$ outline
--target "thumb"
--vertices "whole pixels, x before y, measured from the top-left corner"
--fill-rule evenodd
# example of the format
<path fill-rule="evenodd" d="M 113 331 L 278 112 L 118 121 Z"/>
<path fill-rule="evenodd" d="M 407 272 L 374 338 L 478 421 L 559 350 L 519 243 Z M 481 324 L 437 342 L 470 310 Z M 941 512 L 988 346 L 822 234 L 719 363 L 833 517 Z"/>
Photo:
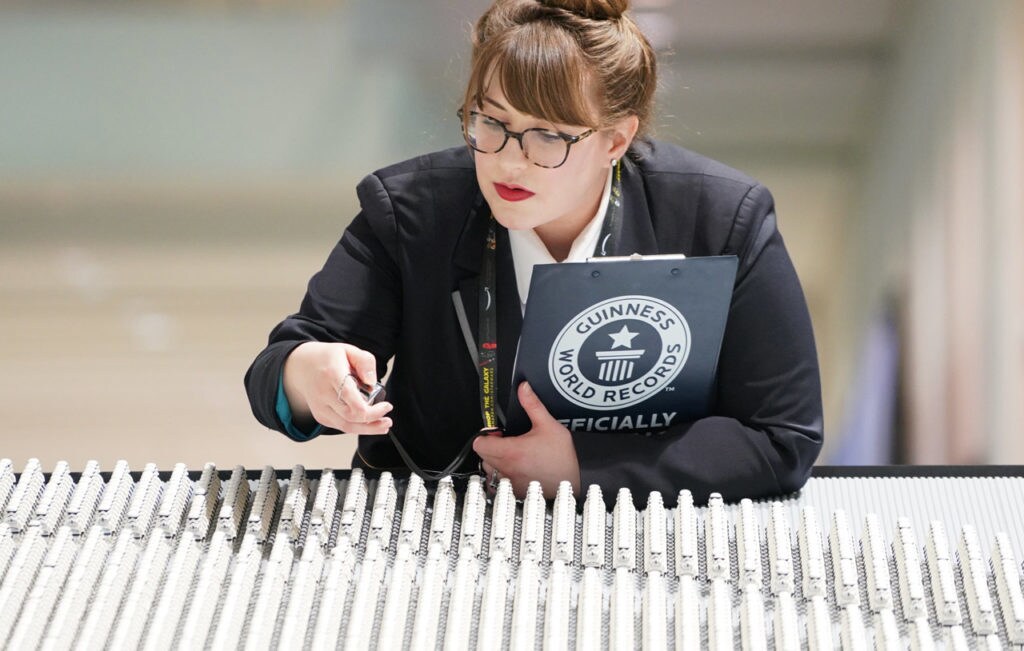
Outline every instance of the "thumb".
<path fill-rule="evenodd" d="M 363 383 L 371 386 L 377 381 L 376 360 L 372 354 L 364 350 L 353 347 L 349 347 L 347 353 L 348 360 L 351 368 L 355 376 Z"/>
<path fill-rule="evenodd" d="M 518 386 L 518 396 L 520 404 L 529 418 L 533 426 L 535 427 L 553 422 L 557 422 L 550 413 L 533 390 L 529 383 L 525 381 Z"/>

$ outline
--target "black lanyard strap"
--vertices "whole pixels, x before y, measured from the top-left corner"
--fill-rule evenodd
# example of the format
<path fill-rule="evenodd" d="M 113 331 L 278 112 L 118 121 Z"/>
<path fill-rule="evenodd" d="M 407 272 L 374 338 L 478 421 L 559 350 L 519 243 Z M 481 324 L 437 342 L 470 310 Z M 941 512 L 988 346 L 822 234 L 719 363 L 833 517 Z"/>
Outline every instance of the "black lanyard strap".
<path fill-rule="evenodd" d="M 497 351 L 498 347 L 496 332 L 497 327 L 496 258 L 496 221 L 491 213 L 483 260 L 482 283 L 478 294 L 479 316 L 479 338 L 477 345 L 481 406 L 484 429 L 499 428 L 497 409 Z"/>
<path fill-rule="evenodd" d="M 614 181 L 612 185 L 606 210 L 606 217 L 602 225 L 601 232 L 592 257 L 604 257 L 610 255 L 613 235 L 618 227 L 619 222 L 621 218 L 622 196 L 621 176 L 622 164 L 617 162 L 615 166 Z"/>
<path fill-rule="evenodd" d="M 440 470 L 432 470 L 421 468 L 412 458 L 391 430 L 388 435 L 403 461 L 411 471 L 428 481 L 437 481 L 445 477 L 458 477 L 469 476 L 478 473 L 472 472 L 458 473 L 458 468 L 462 466 L 471 452 L 473 442 L 481 433 L 467 440 L 455 458 L 444 468 Z"/>

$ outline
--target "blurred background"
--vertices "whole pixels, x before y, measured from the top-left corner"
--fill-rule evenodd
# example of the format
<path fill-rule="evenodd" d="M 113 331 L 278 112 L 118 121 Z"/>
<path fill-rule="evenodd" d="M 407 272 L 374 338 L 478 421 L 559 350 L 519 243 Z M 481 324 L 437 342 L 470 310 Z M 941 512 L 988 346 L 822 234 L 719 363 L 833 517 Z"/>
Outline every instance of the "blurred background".
<path fill-rule="evenodd" d="M 292 0 L 0 1 L 0 453 L 20 468 L 33 456 L 47 469 L 63 458 L 76 470 L 95 458 L 108 470 L 121 457 L 139 470 L 145 462 L 261 466 L 348 467 L 353 447 L 348 437 L 324 437 L 301 445 L 260 427 L 250 414 L 241 378 L 274 324 L 297 308 L 309 276 L 317 270 L 357 209 L 354 186 L 363 175 L 388 163 L 461 142 L 454 113 L 467 70 L 469 26 L 488 4 L 485 0 Z M 661 54 L 656 135 L 723 161 L 762 180 L 776 195 L 780 223 L 811 306 L 823 376 L 827 443 L 819 463 L 1024 463 L 1024 192 L 1024 8 L 1019 0 L 633 0 L 633 12 Z"/>

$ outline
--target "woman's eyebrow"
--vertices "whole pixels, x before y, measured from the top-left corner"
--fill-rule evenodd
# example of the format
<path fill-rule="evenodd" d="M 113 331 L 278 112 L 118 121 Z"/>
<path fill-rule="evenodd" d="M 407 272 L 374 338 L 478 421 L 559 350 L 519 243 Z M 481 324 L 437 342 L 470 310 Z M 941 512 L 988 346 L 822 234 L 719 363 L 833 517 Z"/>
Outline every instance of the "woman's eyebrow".
<path fill-rule="evenodd" d="M 497 101 L 490 97 L 485 95 L 483 98 L 484 102 L 489 103 L 495 107 L 502 111 L 509 112 L 507 108 Z M 541 120 L 537 120 L 541 122 L 545 122 L 547 121 Z M 547 127 L 539 127 L 542 128 L 549 128 Z M 552 124 L 552 128 L 554 128 L 553 123 Z"/>
<path fill-rule="evenodd" d="M 484 98 L 485 101 L 491 104 L 500 110 L 507 111 L 508 109 L 498 102 L 490 97 L 485 95 Z"/>

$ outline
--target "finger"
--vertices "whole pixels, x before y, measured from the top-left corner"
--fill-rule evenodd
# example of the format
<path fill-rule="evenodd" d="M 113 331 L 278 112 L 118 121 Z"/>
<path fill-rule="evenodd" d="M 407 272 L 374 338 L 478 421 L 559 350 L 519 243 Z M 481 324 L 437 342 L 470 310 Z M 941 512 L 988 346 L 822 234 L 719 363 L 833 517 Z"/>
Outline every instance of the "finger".
<path fill-rule="evenodd" d="M 473 443 L 473 449 L 485 462 L 492 465 L 502 465 L 509 460 L 510 456 L 514 454 L 514 450 L 516 446 L 516 437 L 509 437 L 507 438 L 500 436 L 481 436 L 476 438 Z"/>
<path fill-rule="evenodd" d="M 334 404 L 338 406 L 338 411 L 345 417 L 354 422 L 368 422 L 382 418 L 390 412 L 393 408 L 392 404 L 387 402 L 377 403 L 373 405 L 369 405 L 365 402 L 365 398 L 360 394 L 355 400 L 355 402 L 337 401 Z"/>
<path fill-rule="evenodd" d="M 348 433 L 360 435 L 387 435 L 393 424 L 391 418 L 384 418 L 368 423 L 352 423 L 348 425 L 348 429 L 344 430 Z"/>
<path fill-rule="evenodd" d="M 483 472 L 483 482 L 484 488 L 487 493 L 492 495 L 495 494 L 499 483 L 503 476 L 497 468 L 485 462 L 481 464 L 481 469 Z"/>
<path fill-rule="evenodd" d="M 323 425 L 340 431 L 346 433 L 351 429 L 351 422 L 340 412 L 342 405 L 329 401 L 321 404 L 318 410 L 314 410 L 313 414 L 317 421 Z"/>
<path fill-rule="evenodd" d="M 356 378 L 347 372 L 340 380 L 335 390 L 335 396 L 324 397 L 334 405 L 341 405 L 342 409 L 338 411 L 346 418 L 354 422 L 366 422 L 373 419 L 365 398 L 359 390 Z"/>
<path fill-rule="evenodd" d="M 518 395 L 519 401 L 534 427 L 552 422 L 557 422 L 543 404 L 527 381 L 523 381 L 518 388 Z"/>
<path fill-rule="evenodd" d="M 386 417 L 391 408 L 391 402 L 382 402 L 369 408 L 365 403 L 360 410 L 348 402 L 332 399 L 324 403 L 323 408 L 330 417 L 343 420 L 347 423 L 359 425 L 376 422 Z"/>
<path fill-rule="evenodd" d="M 345 433 L 373 435 L 387 434 L 393 425 L 392 419 L 388 417 L 377 418 L 368 422 L 359 422 L 348 419 L 341 411 L 340 406 L 328 404 L 322 417 L 317 418 L 318 422 Z"/>
<path fill-rule="evenodd" d="M 376 359 L 371 353 L 348 345 L 347 350 L 348 361 L 356 378 L 363 383 L 370 386 L 374 385 L 377 381 Z"/>
<path fill-rule="evenodd" d="M 333 403 L 334 410 L 342 417 L 351 422 L 360 424 L 374 422 L 384 418 L 392 409 L 391 403 L 384 402 L 373 405 L 367 405 L 364 398 L 360 395 L 355 398 L 355 402 L 347 402 L 337 401 Z"/>
<path fill-rule="evenodd" d="M 501 438 L 503 435 L 503 431 L 499 429 L 493 429 L 477 435 L 477 437 L 474 441 L 473 446 L 475 452 L 477 452 L 478 456 L 482 456 L 477 449 L 477 445 L 482 439 L 495 438 Z M 484 443 L 484 449 L 488 449 L 486 443 Z"/>

